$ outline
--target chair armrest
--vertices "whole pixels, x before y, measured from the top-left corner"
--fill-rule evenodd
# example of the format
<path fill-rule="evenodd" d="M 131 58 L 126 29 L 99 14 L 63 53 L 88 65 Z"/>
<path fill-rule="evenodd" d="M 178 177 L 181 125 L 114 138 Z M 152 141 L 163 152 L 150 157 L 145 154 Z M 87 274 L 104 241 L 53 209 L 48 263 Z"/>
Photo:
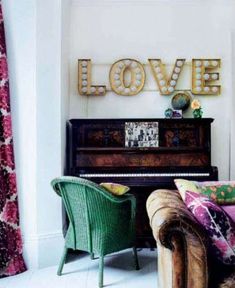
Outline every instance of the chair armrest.
<path fill-rule="evenodd" d="M 172 265 L 171 269 L 172 277 L 172 287 L 176 288 L 181 287 L 200 288 L 204 288 L 208 286 L 207 246 L 207 238 L 204 230 L 184 204 L 178 192 L 171 190 L 155 190 L 149 197 L 147 201 L 147 210 L 154 237 L 156 239 L 157 243 L 172 251 Z M 158 260 L 164 262 L 163 258 Z"/>

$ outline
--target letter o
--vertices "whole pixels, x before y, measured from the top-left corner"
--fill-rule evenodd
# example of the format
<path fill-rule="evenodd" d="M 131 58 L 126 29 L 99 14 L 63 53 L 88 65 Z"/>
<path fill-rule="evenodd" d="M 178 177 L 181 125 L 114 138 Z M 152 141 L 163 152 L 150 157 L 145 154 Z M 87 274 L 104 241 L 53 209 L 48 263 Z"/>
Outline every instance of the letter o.
<path fill-rule="evenodd" d="M 111 66 L 109 76 L 111 88 L 116 94 L 125 96 L 129 96 L 138 94 L 143 88 L 145 83 L 145 71 L 143 66 L 141 63 L 134 59 L 121 59 L 117 61 Z M 126 76 L 127 72 L 129 71 L 131 78 L 128 84 L 126 80 Z"/>

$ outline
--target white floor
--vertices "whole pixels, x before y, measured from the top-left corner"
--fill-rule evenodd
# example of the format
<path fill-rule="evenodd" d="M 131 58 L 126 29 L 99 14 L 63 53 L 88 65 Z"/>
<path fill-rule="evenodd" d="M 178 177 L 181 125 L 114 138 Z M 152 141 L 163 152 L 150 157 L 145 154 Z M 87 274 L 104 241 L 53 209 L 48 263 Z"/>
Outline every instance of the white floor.
<path fill-rule="evenodd" d="M 93 260 L 86 254 L 71 256 L 69 263 L 65 264 L 62 276 L 57 276 L 56 273 L 57 268 L 56 266 L 34 271 L 28 271 L 19 275 L 0 279 L 0 288 L 76 288 L 93 288 L 98 287 L 98 259 Z M 138 271 L 134 270 L 134 260 L 132 256 L 132 250 L 129 249 L 115 254 L 109 255 L 105 257 L 104 282 L 104 287 L 121 288 L 141 288 L 145 287 L 150 288 L 157 288 L 157 253 L 156 248 L 153 252 L 149 249 L 143 249 L 137 252 L 141 269 Z"/>

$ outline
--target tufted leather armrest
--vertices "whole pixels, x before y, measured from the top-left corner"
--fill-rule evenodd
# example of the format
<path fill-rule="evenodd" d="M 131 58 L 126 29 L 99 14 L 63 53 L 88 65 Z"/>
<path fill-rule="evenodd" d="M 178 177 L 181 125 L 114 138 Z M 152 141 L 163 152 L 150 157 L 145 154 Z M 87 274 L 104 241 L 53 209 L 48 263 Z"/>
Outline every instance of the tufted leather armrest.
<path fill-rule="evenodd" d="M 186 207 L 177 191 L 171 190 L 155 190 L 149 197 L 147 201 L 147 210 L 154 237 L 157 242 L 157 246 L 159 250 L 158 257 L 158 261 L 159 265 L 165 264 L 160 269 L 163 275 L 159 275 L 160 279 L 160 288 L 203 288 L 208 287 L 207 247 L 207 238 L 202 228 L 197 222 L 192 214 Z M 165 275 L 171 273 L 169 274 L 171 280 L 163 279 Z M 168 253 L 168 260 L 164 259 Z M 168 263 L 172 267 L 166 267 Z M 167 250 L 163 253 L 159 251 Z M 167 273 L 163 270 L 168 269 Z"/>

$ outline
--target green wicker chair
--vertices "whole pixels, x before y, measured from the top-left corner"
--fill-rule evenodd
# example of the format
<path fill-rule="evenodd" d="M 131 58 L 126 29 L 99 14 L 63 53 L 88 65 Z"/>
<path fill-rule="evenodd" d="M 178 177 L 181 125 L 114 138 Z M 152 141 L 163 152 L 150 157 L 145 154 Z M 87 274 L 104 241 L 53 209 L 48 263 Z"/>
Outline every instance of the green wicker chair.
<path fill-rule="evenodd" d="M 100 256 L 99 265 L 99 287 L 103 287 L 103 276 L 104 256 L 110 253 L 116 252 L 134 246 L 135 234 L 135 211 L 136 201 L 133 195 L 127 194 L 120 196 L 114 196 L 98 185 L 90 181 L 76 177 L 65 176 L 52 180 L 51 185 L 58 195 L 62 197 L 69 220 L 69 226 L 65 238 L 65 242 L 64 251 L 56 274 L 61 275 L 68 249 L 87 251 L 91 254 L 91 258 L 94 259 L 94 255 Z M 137 271 L 139 267 L 136 248 L 133 248 L 135 263 L 135 267 Z"/>

